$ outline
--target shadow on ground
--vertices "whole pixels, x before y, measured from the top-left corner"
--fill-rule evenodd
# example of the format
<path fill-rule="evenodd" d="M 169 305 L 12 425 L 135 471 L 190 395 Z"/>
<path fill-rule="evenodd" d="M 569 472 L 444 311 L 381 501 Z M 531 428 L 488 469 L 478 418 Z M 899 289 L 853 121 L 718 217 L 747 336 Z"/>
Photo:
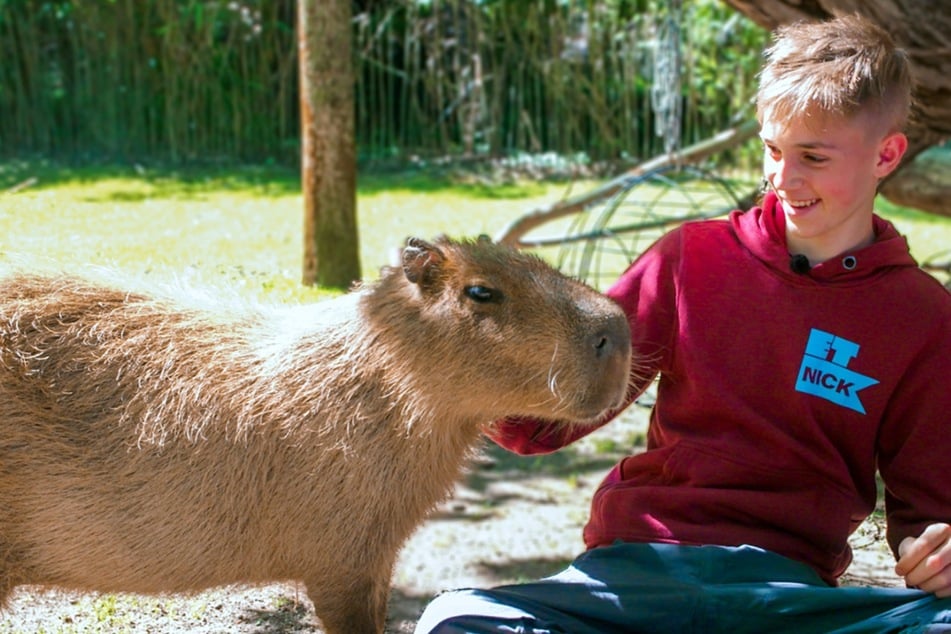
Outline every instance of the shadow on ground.
<path fill-rule="evenodd" d="M 239 621 L 253 628 L 246 631 L 256 634 L 284 634 L 310 632 L 319 632 L 312 609 L 309 603 L 288 598 L 273 609 L 247 609 Z"/>

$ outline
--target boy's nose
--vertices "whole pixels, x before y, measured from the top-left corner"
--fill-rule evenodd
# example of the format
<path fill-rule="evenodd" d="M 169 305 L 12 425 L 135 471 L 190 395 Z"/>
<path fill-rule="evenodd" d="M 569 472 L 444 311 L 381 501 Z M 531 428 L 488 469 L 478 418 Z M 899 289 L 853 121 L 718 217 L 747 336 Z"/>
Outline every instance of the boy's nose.
<path fill-rule="evenodd" d="M 778 189 L 786 188 L 787 189 L 800 184 L 801 177 L 796 169 L 790 162 L 782 161 L 777 161 L 773 163 L 772 177 L 769 179 L 773 186 Z"/>

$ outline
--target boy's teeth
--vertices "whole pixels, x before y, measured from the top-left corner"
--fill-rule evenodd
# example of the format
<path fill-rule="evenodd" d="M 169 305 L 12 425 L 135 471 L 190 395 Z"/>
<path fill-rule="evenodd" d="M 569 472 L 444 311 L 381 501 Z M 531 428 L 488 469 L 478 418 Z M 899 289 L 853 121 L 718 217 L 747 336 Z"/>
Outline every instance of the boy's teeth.
<path fill-rule="evenodd" d="M 810 199 L 812 200 L 798 201 L 788 201 L 791 206 L 796 207 L 804 207 L 809 206 L 817 202 L 819 199 Z"/>

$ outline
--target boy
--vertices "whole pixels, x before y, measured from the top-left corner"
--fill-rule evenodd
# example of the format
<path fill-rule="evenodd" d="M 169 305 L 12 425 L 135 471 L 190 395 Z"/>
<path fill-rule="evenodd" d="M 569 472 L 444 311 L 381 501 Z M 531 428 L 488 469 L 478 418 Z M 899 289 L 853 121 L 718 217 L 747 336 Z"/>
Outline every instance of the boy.
<path fill-rule="evenodd" d="M 822 23 L 803 23 L 780 29 L 768 54 L 757 99 L 768 191 L 761 206 L 723 220 L 689 223 L 663 237 L 630 267 L 608 292 L 628 313 L 635 345 L 631 400 L 660 374 L 646 452 L 626 458 L 611 471 L 595 494 L 584 537 L 588 550 L 561 574 L 536 583 L 442 594 L 423 614 L 416 632 L 854 632 L 951 631 L 951 341 L 951 294 L 917 267 L 895 227 L 873 214 L 877 184 L 897 167 L 908 144 L 902 130 L 909 112 L 910 82 L 906 58 L 883 30 L 859 17 L 849 16 Z M 836 581 L 852 560 L 847 538 L 876 505 L 876 468 L 886 484 L 887 538 L 908 588 L 836 588 Z M 552 452 L 596 429 L 610 419 L 565 431 L 545 421 L 499 421 L 488 430 L 493 441 L 524 454 Z"/>

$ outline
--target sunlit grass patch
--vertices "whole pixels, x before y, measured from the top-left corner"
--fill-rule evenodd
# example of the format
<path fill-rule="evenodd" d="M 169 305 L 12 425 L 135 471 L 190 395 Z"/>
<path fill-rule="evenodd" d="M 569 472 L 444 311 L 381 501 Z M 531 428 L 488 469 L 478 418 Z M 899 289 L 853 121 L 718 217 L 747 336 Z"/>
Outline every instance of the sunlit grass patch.
<path fill-rule="evenodd" d="M 302 249 L 303 205 L 295 174 L 281 170 L 193 173 L 137 171 L 132 168 L 67 170 L 62 175 L 46 165 L 34 171 L 22 166 L 7 169 L 4 184 L 35 177 L 37 181 L 12 193 L 0 194 L 0 260 L 65 268 L 92 264 L 118 268 L 135 276 L 182 276 L 243 287 L 249 294 L 280 298 L 312 297 L 321 293 L 299 285 Z M 381 267 L 391 262 L 397 249 L 412 235 L 428 239 L 443 234 L 461 238 L 497 233 L 512 219 L 536 205 L 559 199 L 567 185 L 529 183 L 505 186 L 508 195 L 496 198 L 486 195 L 485 185 L 473 185 L 417 174 L 406 177 L 399 175 L 367 177 L 368 185 L 357 194 L 363 278 L 375 279 Z"/>
<path fill-rule="evenodd" d="M 247 294 L 277 299 L 310 299 L 323 296 L 323 291 L 301 286 L 303 208 L 299 176 L 294 170 L 270 166 L 223 169 L 160 170 L 138 167 L 62 168 L 44 163 L 10 162 L 0 165 L 0 261 L 15 261 L 21 265 L 70 269 L 91 264 L 117 268 L 133 276 L 150 278 L 184 277 L 216 285 L 225 284 Z M 496 236 L 521 215 L 595 188 L 600 182 L 494 182 L 444 173 L 434 174 L 418 170 L 397 173 L 365 174 L 358 179 L 358 217 L 362 278 L 374 279 L 382 266 L 392 263 L 399 248 L 410 235 L 430 240 L 441 233 L 454 237 Z M 880 199 L 878 206 L 908 237 L 914 254 L 920 261 L 951 245 L 951 219 L 895 207 Z M 655 235 L 643 235 L 636 248 L 646 248 Z M 558 231 L 568 220 L 541 230 Z"/>

